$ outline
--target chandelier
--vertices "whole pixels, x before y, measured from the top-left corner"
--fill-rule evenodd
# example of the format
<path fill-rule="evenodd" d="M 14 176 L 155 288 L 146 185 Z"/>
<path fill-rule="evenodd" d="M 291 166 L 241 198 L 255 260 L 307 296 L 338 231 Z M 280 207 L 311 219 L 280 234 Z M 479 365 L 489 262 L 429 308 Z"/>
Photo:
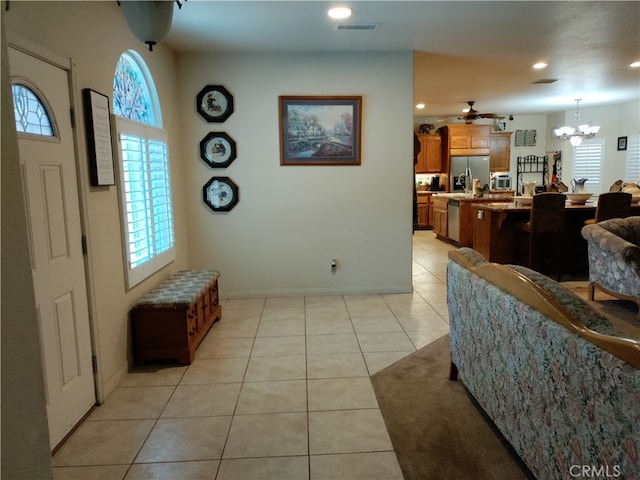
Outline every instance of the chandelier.
<path fill-rule="evenodd" d="M 574 121 L 575 127 L 565 126 L 558 128 L 554 130 L 555 135 L 563 140 L 569 140 L 572 146 L 576 146 L 580 145 L 584 139 L 589 139 L 594 137 L 598 132 L 600 128 L 599 126 L 593 126 L 586 124 L 580 124 L 579 103 L 582 99 L 576 99 L 577 105 Z"/>
<path fill-rule="evenodd" d="M 141 41 L 148 45 L 149 51 L 153 51 L 153 47 L 165 37 L 171 27 L 173 12 L 173 5 L 174 1 L 160 0 L 118 0 L 118 5 L 122 7 L 127 22 L 133 34 Z M 179 0 L 174 0 L 179 9 L 183 6 Z"/>

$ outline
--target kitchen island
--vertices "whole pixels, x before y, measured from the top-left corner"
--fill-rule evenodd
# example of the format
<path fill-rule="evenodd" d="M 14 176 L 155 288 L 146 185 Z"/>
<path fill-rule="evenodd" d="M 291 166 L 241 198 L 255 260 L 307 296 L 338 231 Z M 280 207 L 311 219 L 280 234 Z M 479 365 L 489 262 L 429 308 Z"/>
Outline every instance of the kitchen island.
<path fill-rule="evenodd" d="M 481 203 L 477 202 L 472 205 L 475 212 L 473 235 L 473 248 L 490 261 L 500 263 L 513 264 L 518 262 L 516 231 L 516 224 L 521 221 L 529 221 L 531 207 L 515 203 L 493 202 Z M 581 231 L 585 220 L 595 217 L 596 204 L 592 202 L 580 205 L 567 202 L 565 213 L 565 230 L 564 241 L 562 245 L 548 245 L 549 249 L 561 248 L 565 255 L 564 273 L 581 276 L 588 273 L 587 246 L 586 241 L 582 238 Z M 639 203 L 633 203 L 631 210 L 631 215 L 640 215 L 640 207 Z"/>
<path fill-rule="evenodd" d="M 438 238 L 448 240 L 462 247 L 472 247 L 474 234 L 474 218 L 476 212 L 472 205 L 482 203 L 513 202 L 514 191 L 495 191 L 480 197 L 475 197 L 471 194 L 455 193 L 438 193 L 433 195 L 433 230 Z"/>

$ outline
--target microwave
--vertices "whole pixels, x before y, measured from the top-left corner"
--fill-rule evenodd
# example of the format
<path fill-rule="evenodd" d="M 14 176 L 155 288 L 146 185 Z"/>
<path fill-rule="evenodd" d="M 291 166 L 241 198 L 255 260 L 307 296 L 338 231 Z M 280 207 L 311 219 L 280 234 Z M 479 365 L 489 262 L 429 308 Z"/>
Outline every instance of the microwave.
<path fill-rule="evenodd" d="M 510 190 L 511 188 L 511 175 L 503 174 L 499 174 L 495 176 L 495 189 L 498 190 Z"/>

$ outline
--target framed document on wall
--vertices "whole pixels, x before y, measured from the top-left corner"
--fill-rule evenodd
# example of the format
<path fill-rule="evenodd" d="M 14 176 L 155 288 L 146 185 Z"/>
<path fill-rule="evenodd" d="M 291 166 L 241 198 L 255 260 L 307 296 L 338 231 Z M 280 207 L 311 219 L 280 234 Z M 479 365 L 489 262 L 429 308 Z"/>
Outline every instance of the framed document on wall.
<path fill-rule="evenodd" d="M 115 184 L 114 166 L 112 148 L 112 144 L 110 122 L 109 97 L 90 89 L 83 89 L 83 98 L 88 149 L 88 153 L 91 182 L 92 186 L 107 186 Z"/>

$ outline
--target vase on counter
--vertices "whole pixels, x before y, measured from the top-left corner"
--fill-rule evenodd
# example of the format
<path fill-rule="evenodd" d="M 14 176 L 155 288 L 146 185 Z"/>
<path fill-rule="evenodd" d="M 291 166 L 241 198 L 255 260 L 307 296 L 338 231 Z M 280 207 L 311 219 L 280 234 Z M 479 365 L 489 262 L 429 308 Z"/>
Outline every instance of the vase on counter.
<path fill-rule="evenodd" d="M 476 197 L 482 197 L 484 193 L 484 191 L 479 179 L 474 179 L 473 182 L 473 195 Z"/>
<path fill-rule="evenodd" d="M 523 196 L 528 197 L 532 197 L 535 193 L 535 188 L 536 184 L 535 180 L 530 182 L 524 182 L 523 187 Z"/>
<path fill-rule="evenodd" d="M 588 193 L 586 189 L 585 185 L 588 180 L 587 178 L 584 178 L 580 179 L 572 179 L 571 182 L 572 189 L 571 193 L 579 193 L 581 194 Z"/>
<path fill-rule="evenodd" d="M 624 182 L 622 185 L 622 191 L 626 193 L 631 193 L 632 195 L 632 202 L 636 202 L 640 200 L 640 187 L 637 182 Z"/>

